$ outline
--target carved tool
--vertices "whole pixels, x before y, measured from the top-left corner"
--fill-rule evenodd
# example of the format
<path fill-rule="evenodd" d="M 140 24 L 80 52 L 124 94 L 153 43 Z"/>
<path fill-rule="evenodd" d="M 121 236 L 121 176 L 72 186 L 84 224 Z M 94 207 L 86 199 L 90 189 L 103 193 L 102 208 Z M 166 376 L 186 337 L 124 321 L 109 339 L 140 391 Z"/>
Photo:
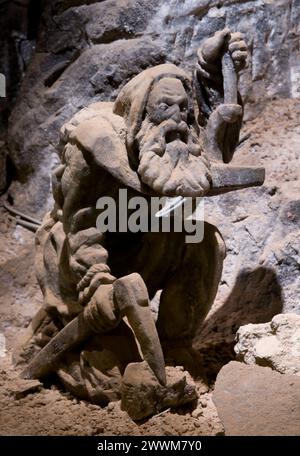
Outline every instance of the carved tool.
<path fill-rule="evenodd" d="M 224 104 L 237 104 L 238 83 L 237 79 L 237 75 L 232 57 L 229 51 L 226 51 L 222 58 L 222 66 L 223 82 L 224 100 Z"/>
<path fill-rule="evenodd" d="M 4 202 L 3 206 L 4 204 L 5 209 L 14 215 L 21 218 L 22 219 L 26 220 L 26 221 L 38 226 L 40 226 L 42 222 L 39 220 L 35 218 L 16 209 Z"/>
<path fill-rule="evenodd" d="M 103 285 L 98 289 L 106 287 L 106 299 L 108 299 L 109 293 L 113 293 L 113 298 L 121 317 L 126 317 L 132 329 L 136 339 L 139 345 L 143 356 L 162 385 L 166 385 L 166 379 L 164 359 L 157 331 L 149 305 L 149 301 L 147 289 L 142 279 L 139 275 L 134 273 L 116 280 L 112 285 Z M 58 367 L 62 356 L 69 350 L 94 335 L 106 332 L 104 328 L 103 319 L 101 312 L 98 307 L 99 303 L 95 300 L 91 299 L 89 303 L 79 315 L 70 322 L 54 337 L 47 344 L 33 359 L 22 373 L 22 377 L 26 379 L 33 379 L 42 378 L 55 371 Z"/>

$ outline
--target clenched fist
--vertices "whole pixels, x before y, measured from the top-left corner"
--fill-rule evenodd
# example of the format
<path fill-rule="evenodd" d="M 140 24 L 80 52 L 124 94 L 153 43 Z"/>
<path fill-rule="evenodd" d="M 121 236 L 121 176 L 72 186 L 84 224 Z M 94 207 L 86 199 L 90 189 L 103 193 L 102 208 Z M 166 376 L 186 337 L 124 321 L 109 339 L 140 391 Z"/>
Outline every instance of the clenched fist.
<path fill-rule="evenodd" d="M 243 69 L 246 65 L 247 53 L 247 47 L 242 34 L 240 32 L 232 33 L 227 27 L 224 30 L 216 32 L 213 37 L 207 39 L 199 49 L 197 53 L 198 59 L 198 66 L 197 70 L 201 78 L 216 80 L 219 80 L 221 75 L 220 72 L 220 65 L 223 54 L 227 50 L 230 52 L 237 72 Z"/>
<path fill-rule="evenodd" d="M 79 294 L 79 304 L 85 305 L 89 301 L 100 286 L 100 285 L 104 285 L 111 284 L 115 281 L 115 277 L 112 276 L 108 267 L 106 264 L 95 264 L 90 268 L 82 279 L 77 286 L 77 290 Z"/>

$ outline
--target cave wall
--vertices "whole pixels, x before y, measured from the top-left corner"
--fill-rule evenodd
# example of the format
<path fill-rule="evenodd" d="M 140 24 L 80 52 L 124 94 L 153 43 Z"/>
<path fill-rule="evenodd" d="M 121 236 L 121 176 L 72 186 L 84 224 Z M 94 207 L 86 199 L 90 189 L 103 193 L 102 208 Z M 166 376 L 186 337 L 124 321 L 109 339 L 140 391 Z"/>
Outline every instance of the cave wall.
<path fill-rule="evenodd" d="M 41 1 L 25 0 L 0 0 L 0 73 L 5 76 L 5 97 L 0 98 L 0 193 L 4 192 L 9 185 L 14 175 L 13 170 L 13 166 L 8 149 L 7 133 L 8 119 L 16 100 L 19 90 L 21 82 L 25 74 L 26 70 L 35 48 L 41 10 Z"/>

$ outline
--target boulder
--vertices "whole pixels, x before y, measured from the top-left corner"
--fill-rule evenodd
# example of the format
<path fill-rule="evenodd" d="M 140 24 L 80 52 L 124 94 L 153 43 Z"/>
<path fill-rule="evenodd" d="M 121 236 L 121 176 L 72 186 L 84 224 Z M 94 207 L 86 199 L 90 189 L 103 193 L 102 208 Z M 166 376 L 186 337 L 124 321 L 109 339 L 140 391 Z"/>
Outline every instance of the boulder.
<path fill-rule="evenodd" d="M 300 315 L 294 314 L 279 314 L 274 317 L 270 323 L 260 324 L 249 324 L 241 327 L 237 332 L 236 337 L 237 343 L 234 348 L 237 355 L 238 359 L 248 364 L 255 364 L 263 366 L 267 366 L 281 373 L 300 375 Z"/>
<path fill-rule="evenodd" d="M 42 383 L 38 380 L 35 379 L 31 380 L 16 379 L 9 389 L 9 391 L 14 397 L 17 400 L 21 399 L 25 397 L 30 394 L 32 394 L 42 389 Z"/>
<path fill-rule="evenodd" d="M 140 363 L 131 363 L 126 368 L 122 382 L 121 399 L 121 408 L 126 411 L 133 420 L 140 420 L 152 415 L 158 413 L 167 408 L 175 408 L 194 401 L 197 397 L 195 384 L 187 372 L 183 372 L 179 367 L 166 366 L 167 385 L 162 387 L 146 362 Z"/>
<path fill-rule="evenodd" d="M 251 366 L 232 361 L 221 369 L 218 375 L 213 396 L 213 400 L 217 408 L 218 414 L 225 429 L 225 434 L 229 436 L 299 436 L 300 422 L 300 378 L 293 375 L 283 375 L 273 371 L 268 367 Z"/>

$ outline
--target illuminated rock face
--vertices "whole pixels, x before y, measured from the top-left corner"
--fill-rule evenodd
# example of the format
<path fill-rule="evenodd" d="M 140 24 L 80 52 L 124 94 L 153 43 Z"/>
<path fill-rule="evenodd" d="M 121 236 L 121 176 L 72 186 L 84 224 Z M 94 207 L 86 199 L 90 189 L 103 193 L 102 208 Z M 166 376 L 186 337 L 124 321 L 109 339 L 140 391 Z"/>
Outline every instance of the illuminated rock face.
<path fill-rule="evenodd" d="M 300 380 L 298 376 L 292 375 L 283 375 L 273 371 L 269 367 L 252 366 L 233 361 L 221 369 L 216 381 L 215 390 L 213 394 L 213 400 L 217 408 L 218 414 L 224 427 L 226 435 L 237 436 L 262 436 L 299 435 L 300 406 Z"/>
<path fill-rule="evenodd" d="M 279 314 L 274 317 L 270 323 L 260 324 L 255 325 L 251 324 L 243 326 L 237 331 L 237 343 L 234 347 L 238 358 L 248 364 L 257 364 L 263 366 L 267 366 L 281 373 L 300 375 L 300 315 L 294 314 Z"/>

